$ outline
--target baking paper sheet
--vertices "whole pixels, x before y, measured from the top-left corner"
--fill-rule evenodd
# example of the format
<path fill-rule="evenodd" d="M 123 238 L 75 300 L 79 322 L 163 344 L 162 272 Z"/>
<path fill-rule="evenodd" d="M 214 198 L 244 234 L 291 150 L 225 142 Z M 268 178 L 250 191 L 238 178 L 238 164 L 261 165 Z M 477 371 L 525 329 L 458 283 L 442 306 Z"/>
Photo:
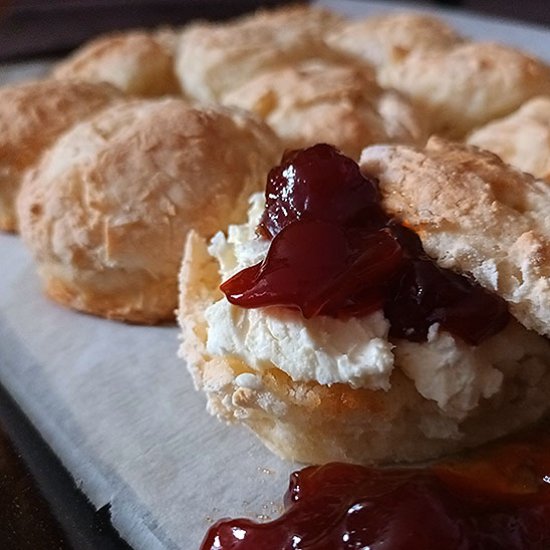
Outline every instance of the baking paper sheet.
<path fill-rule="evenodd" d="M 16 236 L 0 235 L 0 378 L 97 508 L 110 503 L 114 524 L 124 538 L 137 549 L 197 549 L 206 530 L 213 520 L 230 515 L 265 519 L 277 516 L 289 474 L 297 465 L 286 463 L 272 456 L 246 429 L 222 425 L 206 414 L 203 396 L 196 393 L 181 361 L 177 359 L 177 329 L 173 327 L 143 327 L 120 324 L 66 310 L 43 298 L 30 256 Z M 547 59 L 550 51 L 550 33 L 542 29 L 481 19 L 461 14 L 451 14 L 446 17 L 467 35 L 487 39 L 492 38 L 519 46 Z M 46 65 L 38 64 L 0 67 L 0 84 L 42 73 Z M 322 3 L 351 15 L 380 11 L 382 4 L 340 1 Z"/>
<path fill-rule="evenodd" d="M 79 314 L 56 306 L 43 297 L 29 256 L 16 237 L 0 235 L 0 248 L 3 264 L 0 291 L 0 377 L 97 508 L 111 502 L 114 524 L 136 548 L 196 548 L 211 521 L 221 515 L 236 514 L 272 516 L 292 466 L 274 458 L 243 429 L 226 427 L 205 414 L 203 397 L 196 393 L 182 363 L 176 358 L 177 330 L 173 327 L 149 327 L 131 326 Z"/>

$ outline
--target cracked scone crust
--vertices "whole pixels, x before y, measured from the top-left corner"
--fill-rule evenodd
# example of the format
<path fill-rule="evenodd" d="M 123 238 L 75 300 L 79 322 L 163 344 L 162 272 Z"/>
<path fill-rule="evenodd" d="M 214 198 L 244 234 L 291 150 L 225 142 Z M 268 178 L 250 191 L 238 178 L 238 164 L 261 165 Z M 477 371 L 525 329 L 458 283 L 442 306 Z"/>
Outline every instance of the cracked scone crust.
<path fill-rule="evenodd" d="M 190 226 L 210 235 L 231 221 L 245 216 L 246 196 L 261 185 L 264 175 L 280 154 L 279 140 L 266 125 L 243 113 L 224 109 L 197 109 L 178 99 L 138 100 L 113 107 L 74 127 L 60 139 L 25 180 L 18 201 L 22 237 L 34 255 L 48 295 L 59 302 L 77 309 L 111 318 L 143 323 L 154 323 L 173 319 L 177 301 L 177 277 L 185 235 Z"/>
<path fill-rule="evenodd" d="M 306 59 L 342 59 L 341 55 L 328 48 L 323 41 L 323 35 L 344 20 L 339 16 L 322 8 L 303 6 L 291 6 L 269 11 L 264 10 L 223 23 L 194 23 L 185 28 L 181 35 L 177 55 L 176 70 L 183 90 L 193 98 L 203 101 L 218 101 L 223 94 L 235 89 L 265 71 L 292 65 Z"/>
<path fill-rule="evenodd" d="M 392 375 L 390 390 L 353 389 L 346 384 L 322 385 L 313 381 L 296 381 L 277 368 L 256 371 L 236 356 L 210 354 L 207 350 L 208 327 L 204 311 L 221 296 L 217 261 L 208 252 L 206 240 L 191 230 L 187 239 L 180 277 L 180 296 L 178 317 L 182 332 L 179 355 L 185 361 L 197 388 L 205 392 L 210 413 L 228 422 L 239 422 L 249 426 L 271 450 L 284 458 L 310 463 L 321 463 L 337 460 L 360 463 L 416 461 L 459 450 L 491 439 L 535 421 L 548 407 L 550 376 L 548 365 L 526 355 L 514 365 L 514 360 L 502 365 L 503 384 L 500 391 L 481 402 L 466 418 L 457 419 L 444 414 L 435 401 L 422 397 L 412 381 L 396 366 Z M 548 345 L 538 337 L 531 335 L 542 354 L 548 356 Z M 507 329 L 512 339 L 517 331 L 526 332 L 514 324 Z"/>
<path fill-rule="evenodd" d="M 398 89 L 426 107 L 433 118 L 433 131 L 447 137 L 460 138 L 475 127 L 480 126 L 495 118 L 509 114 L 526 101 L 538 95 L 550 93 L 550 66 L 514 48 L 494 43 L 468 42 L 443 50 L 424 50 L 414 51 L 401 63 L 387 65 L 378 73 L 381 85 Z"/>
<path fill-rule="evenodd" d="M 108 82 L 127 94 L 146 97 L 152 97 L 170 94 L 180 94 L 180 87 L 174 69 L 174 57 L 177 39 L 174 31 L 167 29 L 154 32 L 141 31 L 139 30 L 115 33 L 101 36 L 85 44 L 66 59 L 56 65 L 53 71 L 53 77 L 61 80 L 75 79 L 91 82 Z"/>
<path fill-rule="evenodd" d="M 93 84 L 73 81 L 59 82 L 52 80 L 46 80 L 0 87 L 0 229 L 14 232 L 17 228 L 17 218 L 15 208 L 16 197 L 26 171 L 36 164 L 43 153 L 63 132 L 79 121 L 83 120 L 121 98 L 119 91 L 107 84 Z"/>
<path fill-rule="evenodd" d="M 507 117 L 491 122 L 475 131 L 467 138 L 467 143 L 492 151 L 502 158 L 506 162 L 526 172 L 550 182 L 550 96 L 540 96 L 529 101 L 523 105 L 516 111 Z"/>
<path fill-rule="evenodd" d="M 237 106 L 254 112 L 263 118 L 279 135 L 288 148 L 295 149 L 321 142 L 333 144 L 345 154 L 357 159 L 363 147 L 369 144 L 391 142 L 423 144 L 427 138 L 426 117 L 424 112 L 415 106 L 399 92 L 382 89 L 376 82 L 371 70 L 357 65 L 347 64 L 337 66 L 316 61 L 266 72 L 222 97 L 222 103 Z"/>
<path fill-rule="evenodd" d="M 452 143 L 433 136 L 424 150 L 405 146 L 372 146 L 363 151 L 360 163 L 362 172 L 379 180 L 385 208 L 418 233 L 427 253 L 441 265 L 462 273 L 471 274 L 481 285 L 503 297 L 508 303 L 511 312 L 523 325 L 544 335 L 550 336 L 550 184 L 506 165 L 499 157 L 487 151 Z"/>

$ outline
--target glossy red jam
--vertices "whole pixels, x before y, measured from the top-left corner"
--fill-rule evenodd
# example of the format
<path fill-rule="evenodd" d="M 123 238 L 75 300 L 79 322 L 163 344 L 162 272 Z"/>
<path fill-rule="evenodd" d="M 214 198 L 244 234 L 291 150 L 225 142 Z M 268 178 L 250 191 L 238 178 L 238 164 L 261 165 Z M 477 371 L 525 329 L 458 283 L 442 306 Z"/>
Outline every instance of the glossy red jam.
<path fill-rule="evenodd" d="M 426 341 L 429 326 L 436 323 L 473 345 L 502 330 L 510 319 L 505 302 L 465 277 L 439 267 L 425 254 L 418 236 L 383 212 L 376 180 L 361 174 L 357 164 L 328 145 L 320 144 L 307 149 L 286 154 L 281 164 L 270 171 L 266 188 L 266 206 L 258 230 L 263 237 L 271 239 L 270 248 L 264 261 L 241 271 L 222 284 L 221 288 L 231 303 L 249 308 L 277 305 L 298 308 L 306 318 L 319 315 L 338 317 L 360 316 L 382 308 L 391 325 L 390 335 L 414 341 Z"/>
<path fill-rule="evenodd" d="M 330 464 L 319 467 L 309 467 L 292 475 L 285 501 L 286 512 L 277 520 L 262 525 L 246 519 L 223 520 L 214 525 L 205 536 L 201 550 L 488 550 L 550 550 L 550 436 L 540 433 L 523 439 L 494 445 L 460 460 L 442 462 L 424 469 L 378 469 L 342 464 Z"/>

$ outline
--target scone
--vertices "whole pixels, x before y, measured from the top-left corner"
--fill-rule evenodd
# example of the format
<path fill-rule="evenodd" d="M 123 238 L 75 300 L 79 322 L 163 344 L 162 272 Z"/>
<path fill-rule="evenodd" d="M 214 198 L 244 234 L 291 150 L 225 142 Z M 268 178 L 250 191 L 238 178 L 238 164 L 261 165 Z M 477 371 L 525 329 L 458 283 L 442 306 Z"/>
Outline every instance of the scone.
<path fill-rule="evenodd" d="M 540 96 L 529 101 L 509 116 L 489 123 L 471 133 L 467 138 L 468 143 L 494 152 L 506 162 L 538 177 L 550 182 L 550 96 Z"/>
<path fill-rule="evenodd" d="M 436 51 L 448 49 L 464 40 L 457 31 L 440 19 L 429 15 L 412 12 L 398 12 L 372 16 L 357 20 L 350 20 L 334 31 L 329 33 L 326 38 L 327 44 L 334 49 L 371 65 L 378 69 L 390 64 L 399 63 L 413 51 Z"/>
<path fill-rule="evenodd" d="M 432 51 L 428 50 L 414 51 L 401 63 L 386 65 L 379 73 L 379 81 L 383 86 L 396 88 L 424 105 L 431 113 L 434 133 L 460 139 L 469 131 L 494 119 L 509 114 L 526 101 L 536 96 L 550 92 L 550 68 L 541 61 L 510 47 L 492 43 L 467 42 L 449 49 Z"/>
<path fill-rule="evenodd" d="M 108 82 L 127 94 L 138 96 L 149 97 L 180 93 L 180 87 L 174 71 L 174 53 L 177 41 L 177 32 L 167 29 L 154 32 L 136 30 L 103 35 L 83 45 L 69 57 L 56 65 L 53 71 L 53 77 L 59 79 L 77 79 L 89 82 Z"/>
<path fill-rule="evenodd" d="M 370 69 L 354 64 L 333 65 L 317 61 L 310 61 L 291 67 L 287 67 L 266 72 L 229 93 L 222 96 L 221 103 L 245 108 L 261 116 L 278 134 L 289 149 L 301 148 L 321 141 L 333 144 L 347 155 L 357 159 L 362 148 L 372 143 L 393 142 L 423 144 L 427 138 L 426 117 L 424 112 L 415 106 L 401 94 L 392 90 L 384 90 L 377 84 Z"/>
<path fill-rule="evenodd" d="M 282 457 L 309 463 L 344 461 L 360 463 L 418 461 L 470 447 L 511 432 L 539 419 L 550 407 L 550 342 L 511 317 L 503 298 L 483 288 L 494 288 L 483 277 L 477 278 L 482 285 L 456 273 L 470 270 L 471 263 L 458 266 L 449 259 L 464 242 L 471 254 L 478 234 L 487 241 L 486 254 L 495 242 L 492 215 L 520 241 L 535 231 L 541 212 L 529 214 L 527 196 L 550 205 L 539 183 L 507 167 L 491 155 L 433 140 L 425 150 L 402 146 L 374 146 L 364 150 L 361 166 L 366 184 L 346 161 L 335 167 L 323 160 L 331 156 L 322 145 L 288 156 L 270 173 L 266 196 L 254 195 L 247 224 L 229 227 L 228 235 L 218 233 L 210 243 L 195 231 L 188 235 L 180 277 L 179 321 L 182 331 L 180 352 L 198 388 L 206 392 L 209 412 L 228 422 L 240 422 L 250 427 L 267 446 Z M 515 303 L 506 290 L 513 274 L 504 269 L 497 291 L 509 301 L 510 309 L 523 322 L 522 311 L 539 309 Z M 525 200 L 523 209 L 512 212 L 505 182 L 513 183 Z M 536 279 L 524 280 L 536 292 L 548 286 L 548 275 L 541 266 Z M 446 225 L 447 212 L 438 206 L 450 202 L 458 206 L 460 220 Z M 476 200 L 487 213 L 487 225 L 481 230 L 475 209 Z M 453 227 L 439 248 L 432 246 L 445 226 Z M 436 262 L 424 255 L 413 227 Z M 540 296 L 540 304 L 549 312 L 548 294 Z M 546 334 L 550 325 L 532 322 Z M 278 233 L 270 233 L 272 225 L 283 224 Z M 332 261 L 344 249 L 341 261 Z M 433 205 L 424 200 L 430 192 Z M 336 172 L 343 180 L 334 183 Z M 520 220 L 516 230 L 510 222 Z M 492 205 L 485 204 L 491 193 Z M 451 265 L 456 272 L 440 266 Z"/>
<path fill-rule="evenodd" d="M 265 10 L 224 23 L 193 23 L 183 30 L 178 48 L 176 69 L 183 90 L 193 98 L 203 101 L 218 101 L 221 95 L 235 89 L 265 71 L 295 64 L 303 60 L 315 58 L 338 59 L 342 57 L 328 48 L 323 41 L 324 34 L 343 20 L 338 15 L 318 7 L 292 6 L 270 11 Z"/>
<path fill-rule="evenodd" d="M 58 82 L 53 80 L 46 80 L 13 85 L 0 88 L 0 230 L 17 231 L 17 219 L 15 211 L 15 201 L 24 173 L 37 162 L 45 150 L 57 139 L 59 135 L 78 121 L 83 120 L 121 98 L 116 89 L 107 84 L 93 84 L 71 81 Z"/>
<path fill-rule="evenodd" d="M 525 326 L 549 338 L 550 334 L 550 184 L 508 166 L 497 156 L 487 151 L 452 143 L 433 136 L 424 150 L 407 147 L 372 147 L 365 150 L 361 158 L 361 169 L 378 179 L 387 209 L 418 233 L 427 252 L 443 266 L 472 276 L 486 288 L 500 295 L 506 300 L 513 315 Z"/>
<path fill-rule="evenodd" d="M 260 186 L 265 171 L 280 153 L 279 141 L 266 125 L 241 112 L 193 108 L 180 99 L 138 100 L 115 106 L 74 127 L 58 140 L 24 181 L 18 202 L 22 236 L 34 257 L 47 294 L 59 303 L 93 314 L 138 323 L 156 323 L 173 319 L 177 301 L 177 276 L 185 234 L 191 226 L 211 235 L 226 224 L 241 219 L 245 213 L 245 197 Z"/>

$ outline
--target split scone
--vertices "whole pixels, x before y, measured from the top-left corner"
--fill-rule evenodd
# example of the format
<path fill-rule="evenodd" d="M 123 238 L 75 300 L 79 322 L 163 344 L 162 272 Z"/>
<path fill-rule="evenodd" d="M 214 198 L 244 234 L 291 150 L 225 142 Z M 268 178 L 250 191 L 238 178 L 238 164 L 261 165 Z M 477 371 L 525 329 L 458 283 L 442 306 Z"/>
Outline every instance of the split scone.
<path fill-rule="evenodd" d="M 146 97 L 150 97 L 180 93 L 180 86 L 174 70 L 174 56 L 177 40 L 177 33 L 166 28 L 155 32 L 137 30 L 103 35 L 83 45 L 70 56 L 56 65 L 53 71 L 53 77 L 59 79 L 76 79 L 91 82 L 108 82 L 127 94 Z"/>
<path fill-rule="evenodd" d="M 359 65 L 343 64 L 338 66 L 316 61 L 309 61 L 296 66 L 272 70 L 264 73 L 222 97 L 222 103 L 247 109 L 262 117 L 278 134 L 287 148 L 300 148 L 320 142 L 331 143 L 347 155 L 357 159 L 363 147 L 372 143 L 393 142 L 423 144 L 427 138 L 426 116 L 422 109 L 416 107 L 399 92 L 382 89 L 376 82 L 370 69 Z"/>
<path fill-rule="evenodd" d="M 399 63 L 413 51 L 423 50 L 434 51 L 445 50 L 463 41 L 458 32 L 442 20 L 436 17 L 416 12 L 399 12 L 372 16 L 357 20 L 350 20 L 334 31 L 329 33 L 326 38 L 327 44 L 336 50 L 365 62 L 379 69 L 389 64 Z"/>
<path fill-rule="evenodd" d="M 189 96 L 202 101 L 218 101 L 221 95 L 235 89 L 265 71 L 296 64 L 306 59 L 341 59 L 342 56 L 331 50 L 323 41 L 323 35 L 344 20 L 339 16 L 322 8 L 303 6 L 292 6 L 269 11 L 265 10 L 223 23 L 195 23 L 186 27 L 181 34 L 177 56 L 176 69 L 182 88 Z"/>
<path fill-rule="evenodd" d="M 58 302 L 76 309 L 110 318 L 140 323 L 156 323 L 173 319 L 177 301 L 177 276 L 186 232 L 191 226 L 210 236 L 226 224 L 243 219 L 246 211 L 245 198 L 261 185 L 263 175 L 280 153 L 280 144 L 274 133 L 263 123 L 243 113 L 224 109 L 197 109 L 180 100 L 171 99 L 137 100 L 115 106 L 74 127 L 60 138 L 25 179 L 17 204 L 22 237 L 34 255 L 47 294 Z"/>
<path fill-rule="evenodd" d="M 52 80 L 45 80 L 12 85 L 0 88 L 0 230 L 17 231 L 17 219 L 15 209 L 15 202 L 24 174 L 37 163 L 44 151 L 68 128 L 122 98 L 121 94 L 109 84 L 95 84 L 72 81 L 59 82 Z"/>
<path fill-rule="evenodd" d="M 182 331 L 181 354 L 198 388 L 206 393 L 209 411 L 225 421 L 245 423 L 273 451 L 285 458 L 312 463 L 343 461 L 362 463 L 424 460 L 479 444 L 535 422 L 550 408 L 550 341 L 525 325 L 547 336 L 550 328 L 549 274 L 550 187 L 505 165 L 494 155 L 432 139 L 425 149 L 389 145 L 369 147 L 363 151 L 360 175 L 358 167 L 323 144 L 287 156 L 269 175 L 265 198 L 260 194 L 253 195 L 248 224 L 230 226 L 227 236 L 219 232 L 210 243 L 195 231 L 188 235 L 180 277 L 179 321 Z"/>
<path fill-rule="evenodd" d="M 509 116 L 492 122 L 474 131 L 467 139 L 467 143 L 492 151 L 498 155 L 506 162 L 525 171 L 550 182 L 550 96 L 540 96 L 529 101 Z"/>
<path fill-rule="evenodd" d="M 515 110 L 523 103 L 536 96 L 550 92 L 550 67 L 539 60 L 511 47 L 492 43 L 468 42 L 443 50 L 420 50 L 411 52 L 402 62 L 385 66 L 377 74 L 382 86 L 398 89 L 426 107 L 432 115 L 434 133 L 460 139 L 469 131 L 493 119 L 504 116 Z"/>

